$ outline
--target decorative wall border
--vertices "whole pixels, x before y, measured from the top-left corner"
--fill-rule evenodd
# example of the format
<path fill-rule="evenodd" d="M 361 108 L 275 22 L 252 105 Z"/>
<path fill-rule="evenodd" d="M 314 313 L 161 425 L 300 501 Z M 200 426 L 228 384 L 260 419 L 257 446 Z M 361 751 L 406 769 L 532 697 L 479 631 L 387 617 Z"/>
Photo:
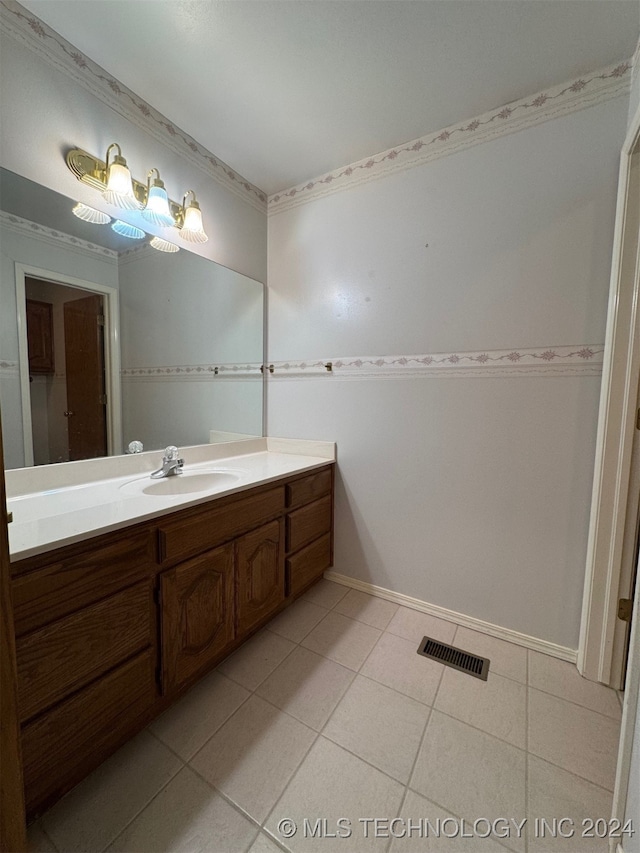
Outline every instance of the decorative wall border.
<path fill-rule="evenodd" d="M 12 360 L 6 360 L 0 359 L 0 376 L 10 377 L 14 376 L 19 379 L 19 362 Z"/>
<path fill-rule="evenodd" d="M 297 362 L 272 362 L 273 371 L 268 374 L 269 379 L 296 380 L 314 378 L 330 381 L 337 379 L 375 379 L 489 377 L 602 375 L 604 344 L 592 345 L 560 346 L 503 350 L 487 350 L 470 352 L 438 353 L 420 355 L 372 356 L 337 358 Z M 331 370 L 327 372 L 326 365 L 331 362 Z"/>
<path fill-rule="evenodd" d="M 426 135 L 351 164 L 270 196 L 268 200 L 268 214 L 273 215 L 334 193 L 453 154 L 471 147 L 545 122 L 558 117 L 599 104 L 604 101 L 629 94 L 633 59 L 591 73 L 502 106 L 471 119 Z"/>
<path fill-rule="evenodd" d="M 228 363 L 224 364 L 174 365 L 150 367 L 136 367 L 122 368 L 120 374 L 122 379 L 128 381 L 173 381 L 177 380 L 198 381 L 211 381 L 221 379 L 257 379 L 262 380 L 261 363 Z"/>
<path fill-rule="evenodd" d="M 90 242 L 20 217 L 16 215 L 0 210 L 0 225 L 19 234 L 45 241 L 64 245 L 82 253 L 88 252 L 99 255 L 103 259 L 117 261 L 119 256 L 117 251 Z"/>
<path fill-rule="evenodd" d="M 204 172 L 222 186 L 247 202 L 258 211 L 265 212 L 267 205 L 266 194 L 252 184 L 128 88 L 37 17 L 13 0 L 1 0 L 0 5 L 0 27 L 3 32 L 27 47 L 58 70 L 64 73 L 122 116 Z"/>

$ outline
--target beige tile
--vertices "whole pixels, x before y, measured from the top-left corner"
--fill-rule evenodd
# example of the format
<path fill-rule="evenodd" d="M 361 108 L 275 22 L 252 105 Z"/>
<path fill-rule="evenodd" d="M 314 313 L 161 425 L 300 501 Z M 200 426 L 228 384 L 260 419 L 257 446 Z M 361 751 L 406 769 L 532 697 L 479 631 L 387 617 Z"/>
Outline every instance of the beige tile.
<path fill-rule="evenodd" d="M 526 683 L 527 652 L 525 648 L 498 638 L 459 626 L 454 641 L 455 646 L 476 655 L 490 659 L 490 673 L 496 673 L 513 679 L 522 683 Z"/>
<path fill-rule="evenodd" d="M 444 667 L 440 664 L 417 654 L 417 644 L 386 632 L 381 638 L 361 670 L 362 674 L 429 705 L 433 703 Z"/>
<path fill-rule="evenodd" d="M 298 644 L 327 614 L 326 608 L 320 607 L 305 599 L 300 598 L 271 621 L 267 626 L 269 630 Z"/>
<path fill-rule="evenodd" d="M 330 609 L 334 607 L 348 592 L 350 588 L 323 578 L 312 586 L 302 597 L 307 600 L 317 605 Z"/>
<path fill-rule="evenodd" d="M 212 672 L 196 685 L 178 702 L 150 725 L 151 731 L 186 761 L 199 750 L 215 732 L 250 695 L 249 691 L 217 672 Z"/>
<path fill-rule="evenodd" d="M 401 821 L 392 827 L 393 841 L 390 849 L 391 853 L 450 853 L 504 853 L 505 849 L 490 835 L 485 838 L 479 837 L 487 832 L 484 826 L 479 827 L 479 834 L 474 835 L 467 825 L 463 826 L 462 821 L 410 789 L 400 812 Z M 517 829 L 512 825 L 507 827 L 496 826 L 497 832 L 516 835 Z"/>
<path fill-rule="evenodd" d="M 602 818 L 609 822 L 612 808 L 612 793 L 607 791 L 554 766 L 534 756 L 530 756 L 528 770 L 529 850 L 533 853 L 589 853 L 597 851 L 604 853 L 609 849 L 607 839 L 585 837 L 584 820 Z M 569 818 L 562 825 L 563 833 L 554 838 L 553 832 L 542 828 L 541 818 L 546 818 L 548 825 L 553 825 L 553 819 Z M 562 837 L 571 833 L 571 837 Z"/>
<path fill-rule="evenodd" d="M 254 695 L 227 721 L 190 762 L 192 767 L 260 823 L 265 819 L 316 736 L 316 732 Z"/>
<path fill-rule="evenodd" d="M 330 741 L 320 736 L 267 821 L 267 829 L 276 838 L 284 842 L 291 851 L 340 851 L 354 853 L 362 850 L 385 851 L 389 839 L 364 838 L 363 827 L 359 820 L 366 817 L 396 815 L 402 799 L 403 786 Z M 313 837 L 304 831 L 304 818 L 313 826 L 318 819 L 325 819 L 327 828 L 336 833 L 337 819 L 344 818 L 350 821 L 351 837 Z M 278 823 L 285 818 L 293 819 L 299 828 L 294 837 L 285 841 L 278 831 Z"/>
<path fill-rule="evenodd" d="M 108 849 L 125 853 L 133 851 L 189 851 L 193 853 L 243 853 L 247 851 L 256 833 L 256 826 L 240 814 L 191 770 L 186 766 L 124 831 Z"/>
<path fill-rule="evenodd" d="M 590 681 L 582 677 L 574 664 L 533 651 L 529 651 L 529 685 L 533 687 L 619 720 L 621 716 L 621 710 L 616 691 L 602 684 Z"/>
<path fill-rule="evenodd" d="M 261 832 L 257 837 L 250 849 L 248 853 L 281 853 L 282 849 L 268 836 Z"/>
<path fill-rule="evenodd" d="M 148 732 L 142 732 L 106 761 L 43 816 L 41 825 L 59 850 L 90 852 L 104 849 L 152 798 L 183 766 L 182 762 Z"/>
<path fill-rule="evenodd" d="M 319 731 L 324 725 L 340 699 L 351 683 L 354 677 L 354 671 L 344 667 L 305 648 L 298 647 L 290 654 L 256 691 L 261 696 L 314 729 Z"/>
<path fill-rule="evenodd" d="M 385 629 L 398 609 L 398 605 L 386 600 L 352 589 L 335 605 L 334 610 L 344 615 L 380 629 Z"/>
<path fill-rule="evenodd" d="M 427 706 L 376 682 L 357 675 L 355 680 L 344 696 L 323 732 L 325 736 L 336 742 L 404 784 L 408 781 L 430 710 Z"/>
<path fill-rule="evenodd" d="M 413 609 L 401 606 L 391 620 L 386 629 L 387 631 L 412 642 L 417 647 L 425 635 L 445 643 L 452 643 L 457 626 L 453 623 Z"/>
<path fill-rule="evenodd" d="M 428 724 L 424 740 L 417 759 L 410 787 L 454 814 L 472 821 L 478 818 L 494 819 L 500 817 L 521 821 L 525 816 L 525 752 L 439 712 L 433 711 Z M 524 838 L 511 837 L 507 845 L 515 850 L 524 850 Z"/>
<path fill-rule="evenodd" d="M 294 647 L 295 643 L 269 631 L 263 630 L 241 646 L 238 650 L 220 664 L 217 670 L 248 689 L 252 691 L 274 670 Z"/>
<path fill-rule="evenodd" d="M 56 847 L 46 834 L 41 826 L 40 821 L 36 821 L 29 826 L 27 832 L 27 847 L 28 853 L 56 853 Z"/>
<path fill-rule="evenodd" d="M 368 656 L 381 634 L 379 630 L 331 611 L 324 618 L 302 642 L 301 645 L 353 670 L 358 670 Z"/>
<path fill-rule="evenodd" d="M 529 689 L 529 751 L 551 763 L 609 790 L 613 790 L 615 775 L 619 734 L 619 723 L 611 718 L 534 689 Z"/>
<path fill-rule="evenodd" d="M 447 667 L 440 685 L 434 707 L 443 712 L 483 730 L 521 748 L 526 747 L 526 686 L 512 680 L 490 672 L 486 682 L 453 669 Z"/>

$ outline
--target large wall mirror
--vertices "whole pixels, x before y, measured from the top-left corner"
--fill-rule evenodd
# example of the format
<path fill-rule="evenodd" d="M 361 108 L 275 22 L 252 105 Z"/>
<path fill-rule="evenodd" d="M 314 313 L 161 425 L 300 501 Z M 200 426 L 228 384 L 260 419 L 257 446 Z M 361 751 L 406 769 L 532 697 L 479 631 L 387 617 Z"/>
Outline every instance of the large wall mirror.
<path fill-rule="evenodd" d="M 145 243 L 120 236 L 107 225 L 93 225 L 72 214 L 73 200 L 0 168 L 0 399 L 6 468 L 13 468 L 124 453 L 133 440 L 151 450 L 263 435 L 263 374 L 264 285 L 183 249 L 174 254 L 158 252 Z"/>

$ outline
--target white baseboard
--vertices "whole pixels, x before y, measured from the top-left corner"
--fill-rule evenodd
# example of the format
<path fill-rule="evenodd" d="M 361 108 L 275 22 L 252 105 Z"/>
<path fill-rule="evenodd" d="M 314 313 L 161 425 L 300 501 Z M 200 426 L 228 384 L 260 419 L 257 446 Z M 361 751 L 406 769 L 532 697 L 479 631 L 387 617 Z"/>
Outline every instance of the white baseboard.
<path fill-rule="evenodd" d="M 372 595 L 462 626 L 518 645 L 551 656 L 574 663 L 577 661 L 577 650 L 568 648 L 469 616 L 366 582 L 328 570 L 323 574 L 326 579 Z"/>

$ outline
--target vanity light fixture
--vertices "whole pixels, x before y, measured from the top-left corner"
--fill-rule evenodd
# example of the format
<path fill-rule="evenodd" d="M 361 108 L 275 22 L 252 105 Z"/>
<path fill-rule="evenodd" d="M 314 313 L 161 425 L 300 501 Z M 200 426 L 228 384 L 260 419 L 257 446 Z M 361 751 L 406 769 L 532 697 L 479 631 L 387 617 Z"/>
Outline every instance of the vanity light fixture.
<path fill-rule="evenodd" d="M 116 220 L 111 227 L 115 232 L 122 236 L 133 239 L 142 239 L 146 236 L 146 232 L 141 229 L 120 220 Z"/>
<path fill-rule="evenodd" d="M 173 243 L 156 236 L 150 240 L 150 246 L 159 251 L 170 253 L 175 253 L 179 251 L 179 247 Z"/>
<path fill-rule="evenodd" d="M 84 221 L 94 224 L 107 224 L 111 221 L 111 217 L 104 213 L 82 203 L 78 202 L 74 207 L 72 211 L 74 215 Z"/>
<path fill-rule="evenodd" d="M 142 216 L 150 222 L 158 226 L 167 227 L 175 225 L 175 221 L 170 209 L 169 200 L 163 181 L 160 178 L 159 172 L 156 168 L 152 168 L 148 173 L 146 205 L 142 212 Z M 154 172 L 156 176 L 151 184 L 151 177 Z"/>
<path fill-rule="evenodd" d="M 107 202 L 124 210 L 139 210 L 141 206 L 134 192 L 132 177 L 121 151 L 120 145 L 113 143 L 107 149 L 106 158 L 105 181 L 106 187 L 103 192 L 103 196 Z M 111 162 L 109 162 L 110 151 L 117 149 L 117 153 Z"/>
<path fill-rule="evenodd" d="M 188 190 L 183 199 L 181 221 L 178 225 L 182 237 L 190 242 L 203 243 L 207 241 L 208 237 L 203 229 L 202 214 L 194 192 L 193 190 Z M 187 196 L 193 195 L 192 200 L 187 207 Z"/>

